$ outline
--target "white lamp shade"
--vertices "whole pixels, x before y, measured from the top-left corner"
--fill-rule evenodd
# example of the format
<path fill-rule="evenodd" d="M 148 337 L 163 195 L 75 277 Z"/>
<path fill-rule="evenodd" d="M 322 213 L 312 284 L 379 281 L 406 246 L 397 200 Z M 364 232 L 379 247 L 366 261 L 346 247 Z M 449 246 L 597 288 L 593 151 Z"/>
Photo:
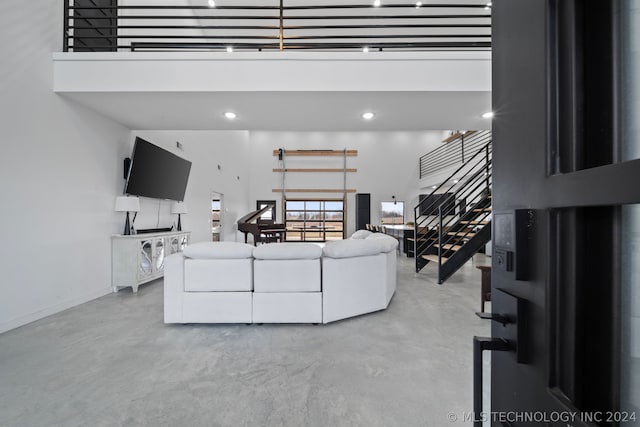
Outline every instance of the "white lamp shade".
<path fill-rule="evenodd" d="M 183 202 L 175 202 L 172 204 L 171 213 L 174 214 L 187 214 L 188 212 L 186 204 Z"/>
<path fill-rule="evenodd" d="M 121 196 L 116 198 L 115 211 L 122 212 L 139 212 L 140 208 L 139 199 L 136 197 L 131 197 Z"/>

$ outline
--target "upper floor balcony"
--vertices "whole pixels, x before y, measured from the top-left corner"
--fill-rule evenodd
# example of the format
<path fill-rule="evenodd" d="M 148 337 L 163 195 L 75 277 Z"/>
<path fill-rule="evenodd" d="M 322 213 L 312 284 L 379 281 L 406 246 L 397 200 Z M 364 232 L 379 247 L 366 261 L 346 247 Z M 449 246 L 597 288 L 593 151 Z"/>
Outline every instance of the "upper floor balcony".
<path fill-rule="evenodd" d="M 479 116 L 490 109 L 490 8 L 482 1 L 444 1 L 440 3 L 410 3 L 387 0 L 378 5 L 371 1 L 354 0 L 348 4 L 286 0 L 258 0 L 244 6 L 234 1 L 218 0 L 213 8 L 207 0 L 154 1 L 155 6 L 139 0 L 65 0 L 64 52 L 54 54 L 54 90 L 135 128 L 210 129 L 248 129 L 241 121 L 212 124 L 210 117 L 212 111 L 225 108 L 241 108 L 252 116 L 251 127 L 257 129 L 283 129 L 264 111 L 277 109 L 279 117 L 286 117 L 291 129 L 354 130 L 352 122 L 343 118 L 359 109 L 382 103 L 387 106 L 384 119 L 363 125 L 372 130 L 479 129 L 490 125 Z M 317 114 L 326 116 L 326 129 L 318 127 Z M 156 113 L 160 104 L 164 114 Z"/>

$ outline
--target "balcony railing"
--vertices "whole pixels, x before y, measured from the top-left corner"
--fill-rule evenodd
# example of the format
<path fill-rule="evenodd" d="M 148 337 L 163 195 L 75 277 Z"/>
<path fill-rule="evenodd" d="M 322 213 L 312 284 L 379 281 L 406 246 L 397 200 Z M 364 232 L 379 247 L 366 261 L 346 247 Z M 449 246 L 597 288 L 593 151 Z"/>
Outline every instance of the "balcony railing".
<path fill-rule="evenodd" d="M 491 131 L 468 131 L 463 133 L 461 132 L 453 135 L 450 141 L 420 157 L 419 161 L 420 179 L 448 168 L 462 165 L 486 145 L 492 138 Z"/>
<path fill-rule="evenodd" d="M 150 5 L 121 0 L 64 0 L 64 51 L 214 51 L 313 50 L 322 51 L 365 50 L 403 51 L 426 50 L 488 50 L 491 46 L 491 8 L 474 0 L 462 4 L 447 0 L 439 2 L 396 3 L 391 0 L 382 1 L 381 6 L 375 6 L 373 1 L 356 1 L 352 4 L 311 4 L 297 0 L 266 0 L 243 6 L 231 1 L 218 0 L 212 8 L 207 0 L 200 0 L 203 4 Z"/>

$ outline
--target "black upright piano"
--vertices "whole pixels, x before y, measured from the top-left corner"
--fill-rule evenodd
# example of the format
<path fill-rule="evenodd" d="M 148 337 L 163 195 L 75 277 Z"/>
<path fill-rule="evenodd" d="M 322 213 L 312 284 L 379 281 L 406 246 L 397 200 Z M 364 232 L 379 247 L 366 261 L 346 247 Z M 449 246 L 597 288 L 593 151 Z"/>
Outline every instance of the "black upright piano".
<path fill-rule="evenodd" d="M 276 241 L 281 241 L 286 229 L 284 224 L 275 223 L 273 220 L 265 220 L 260 218 L 263 214 L 273 208 L 273 206 L 266 206 L 261 209 L 253 211 L 242 217 L 237 221 L 238 227 L 238 231 L 244 232 L 245 243 L 247 243 L 247 237 L 250 232 L 253 236 L 254 245 L 256 245 L 258 241 L 265 243 Z"/>

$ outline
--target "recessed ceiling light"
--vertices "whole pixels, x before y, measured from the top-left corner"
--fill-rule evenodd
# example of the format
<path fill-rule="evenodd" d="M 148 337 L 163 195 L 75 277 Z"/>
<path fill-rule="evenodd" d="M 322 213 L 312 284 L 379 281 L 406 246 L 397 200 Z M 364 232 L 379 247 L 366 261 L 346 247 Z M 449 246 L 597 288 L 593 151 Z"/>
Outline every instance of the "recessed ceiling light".
<path fill-rule="evenodd" d="M 435 185 L 430 188 L 435 189 L 438 187 Z"/>
<path fill-rule="evenodd" d="M 369 48 L 368 46 L 364 46 L 363 48 L 363 52 L 369 52 Z"/>
<path fill-rule="evenodd" d="M 208 3 L 209 7 L 214 8 L 216 5 L 215 0 L 208 0 Z"/>
<path fill-rule="evenodd" d="M 233 52 L 233 47 L 229 46 L 226 48 L 226 51 L 230 53 Z"/>
<path fill-rule="evenodd" d="M 489 119 L 494 117 L 494 113 L 492 112 L 487 112 L 483 114 L 482 113 L 482 118 Z"/>
<path fill-rule="evenodd" d="M 456 179 L 452 182 L 454 182 L 454 184 L 458 183 L 459 181 L 460 180 Z"/>
<path fill-rule="evenodd" d="M 374 7 L 380 7 L 382 3 L 382 1 L 380 0 L 375 0 L 373 4 Z"/>
<path fill-rule="evenodd" d="M 362 114 L 363 119 L 368 120 L 370 120 L 374 118 L 375 114 L 372 112 L 366 112 Z"/>
<path fill-rule="evenodd" d="M 415 5 L 416 8 L 420 8 L 423 4 L 422 1 L 417 1 Z"/>
<path fill-rule="evenodd" d="M 236 118 L 237 117 L 236 113 L 232 112 L 225 112 L 224 115 L 226 118 L 232 120 Z"/>

